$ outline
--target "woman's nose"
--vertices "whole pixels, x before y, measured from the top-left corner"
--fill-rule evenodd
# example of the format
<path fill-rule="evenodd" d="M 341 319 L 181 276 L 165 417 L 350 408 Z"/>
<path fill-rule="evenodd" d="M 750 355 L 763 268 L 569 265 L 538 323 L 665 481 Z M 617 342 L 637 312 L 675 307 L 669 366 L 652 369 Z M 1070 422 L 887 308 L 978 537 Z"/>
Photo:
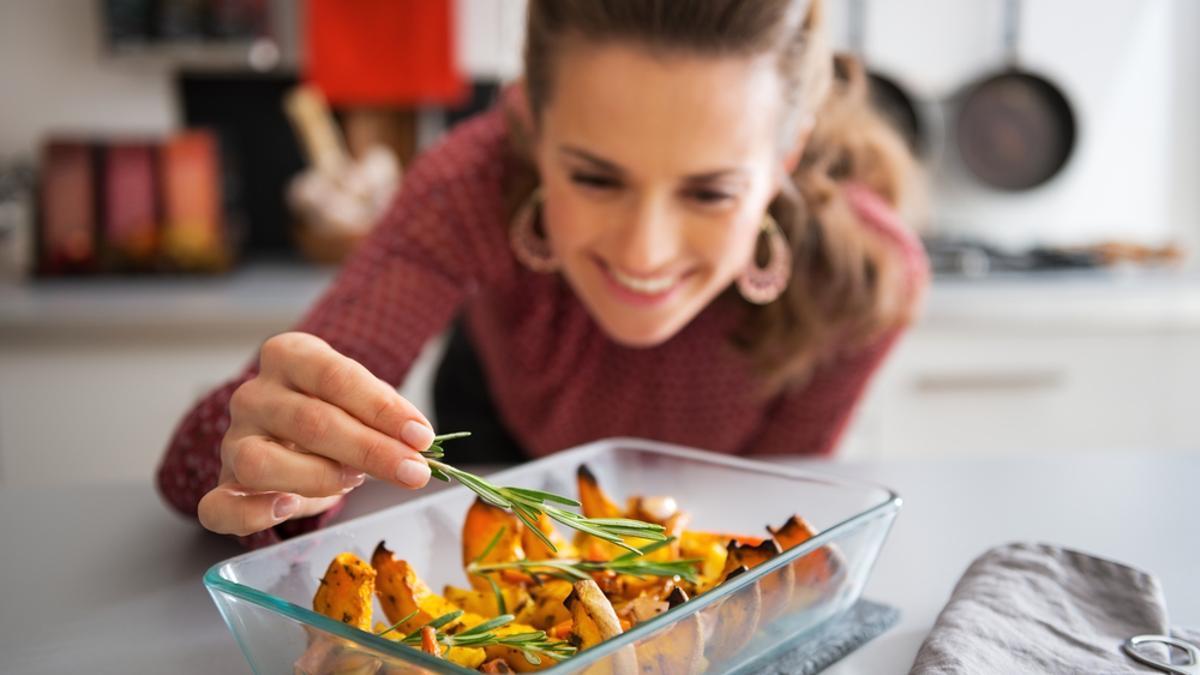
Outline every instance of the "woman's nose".
<path fill-rule="evenodd" d="M 662 271 L 678 258 L 682 239 L 679 218 L 668 208 L 656 200 L 647 199 L 641 202 L 633 211 L 621 231 L 621 238 L 617 250 L 617 261 L 624 272 L 638 276 L 652 276 Z"/>

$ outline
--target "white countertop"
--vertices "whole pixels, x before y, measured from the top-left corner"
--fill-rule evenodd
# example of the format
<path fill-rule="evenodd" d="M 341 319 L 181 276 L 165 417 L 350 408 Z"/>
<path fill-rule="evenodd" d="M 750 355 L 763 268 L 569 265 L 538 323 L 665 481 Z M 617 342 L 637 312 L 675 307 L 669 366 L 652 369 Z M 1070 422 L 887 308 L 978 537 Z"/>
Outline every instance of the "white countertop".
<path fill-rule="evenodd" d="M 1054 456 L 1015 459 L 947 459 L 894 462 L 805 464 L 827 472 L 875 481 L 898 490 L 906 502 L 866 589 L 866 596 L 901 608 L 901 624 L 826 671 L 835 675 L 904 673 L 959 575 L 972 559 L 989 547 L 1017 540 L 1047 541 L 1126 562 L 1157 575 L 1163 583 L 1173 623 L 1200 627 L 1200 586 L 1194 579 L 1200 564 L 1200 544 L 1187 520 L 1200 504 L 1195 482 L 1200 473 L 1200 454 L 1165 455 L 1151 451 L 1123 454 Z M 29 675 L 69 672 L 110 673 L 249 673 L 249 669 L 202 585 L 201 575 L 208 566 L 239 552 L 236 546 L 172 515 L 157 501 L 148 475 L 146 482 L 68 488 L 0 489 L 0 655 L 0 672 Z M 412 497 L 414 493 L 370 482 L 354 494 L 342 518 L 351 518 Z"/>
<path fill-rule="evenodd" d="M 335 269 L 283 263 L 253 263 L 224 276 L 92 278 L 74 278 L 0 284 L 0 331 L 10 336 L 63 334 L 68 331 L 162 331 L 197 332 L 225 330 L 263 331 L 280 330 L 297 321 L 334 276 Z M 939 278 L 933 284 L 920 325 L 930 329 L 954 329 L 962 327 L 1169 330 L 1200 330 L 1200 272 L 1119 270 L 1026 274 L 999 274 L 979 279 Z"/>
<path fill-rule="evenodd" d="M 272 331 L 293 324 L 315 301 L 336 273 L 334 268 L 282 263 L 257 263 L 241 267 L 226 275 L 205 276 L 77 277 L 28 281 L 20 284 L 0 284 L 0 329 L 11 335 L 44 335 L 74 331 L 208 332 L 233 330 Z"/>

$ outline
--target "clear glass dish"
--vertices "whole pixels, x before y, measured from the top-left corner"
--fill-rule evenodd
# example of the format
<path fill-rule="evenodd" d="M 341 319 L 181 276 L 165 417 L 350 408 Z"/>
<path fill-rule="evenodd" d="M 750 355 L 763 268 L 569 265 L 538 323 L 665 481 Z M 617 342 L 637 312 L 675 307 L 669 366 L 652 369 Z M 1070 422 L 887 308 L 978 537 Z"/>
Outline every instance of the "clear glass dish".
<path fill-rule="evenodd" d="M 497 484 L 528 487 L 576 496 L 576 468 L 585 462 L 608 492 L 621 502 L 629 495 L 672 495 L 692 516 L 692 529 L 766 536 L 765 525 L 780 526 L 793 514 L 802 515 L 820 534 L 737 577 L 622 634 L 540 672 L 554 675 L 570 673 L 677 672 L 752 672 L 775 654 L 802 645 L 807 635 L 856 603 L 902 501 L 894 492 L 876 485 L 826 477 L 800 470 L 637 439 L 607 439 L 569 450 L 489 476 Z M 341 645 L 343 652 L 362 656 L 342 662 L 343 672 L 384 675 L 474 672 L 335 621 L 309 609 L 320 578 L 335 555 L 348 550 L 367 560 L 381 539 L 401 558 L 408 560 L 436 592 L 446 584 L 467 585 L 461 566 L 461 524 L 474 494 L 459 486 L 230 559 L 207 570 L 204 582 L 255 673 L 304 673 L 304 653 L 318 636 Z M 817 578 L 804 572 L 820 559 L 830 573 Z"/>

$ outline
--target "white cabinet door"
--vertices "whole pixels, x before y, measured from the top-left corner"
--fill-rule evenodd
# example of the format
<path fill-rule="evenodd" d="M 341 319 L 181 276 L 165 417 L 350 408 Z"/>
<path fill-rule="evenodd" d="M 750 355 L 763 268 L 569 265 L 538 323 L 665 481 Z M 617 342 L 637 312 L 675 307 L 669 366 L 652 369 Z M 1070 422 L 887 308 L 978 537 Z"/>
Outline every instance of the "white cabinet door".
<path fill-rule="evenodd" d="M 883 371 L 855 423 L 847 449 L 856 456 L 904 456 L 1015 453 L 1197 447 L 1198 414 L 1189 411 L 1187 381 L 1200 384 L 1200 345 L 1195 338 L 1165 334 L 995 333 L 962 329 L 938 331 L 918 328 L 904 341 Z"/>
<path fill-rule="evenodd" d="M 240 371 L 257 350 L 255 338 L 160 345 L 143 343 L 7 345 L 0 357 L 0 481 L 7 486 L 28 486 L 121 479 L 150 480 L 173 429 L 190 406 L 205 392 Z"/>

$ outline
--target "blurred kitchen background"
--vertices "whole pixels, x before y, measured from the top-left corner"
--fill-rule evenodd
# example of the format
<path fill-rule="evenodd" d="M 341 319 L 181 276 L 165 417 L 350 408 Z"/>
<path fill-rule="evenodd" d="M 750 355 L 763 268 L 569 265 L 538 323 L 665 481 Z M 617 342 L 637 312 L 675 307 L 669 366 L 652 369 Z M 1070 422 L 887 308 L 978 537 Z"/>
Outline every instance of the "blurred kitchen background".
<path fill-rule="evenodd" d="M 465 116 L 490 104 L 499 86 L 519 74 L 524 3 L 520 0 L 367 0 L 6 0 L 0 11 L 0 486 L 25 486 L 150 477 L 173 426 L 195 398 L 241 369 L 264 338 L 287 329 L 310 304 L 397 185 L 410 158 Z M 1191 0 L 829 0 L 834 41 L 858 54 L 878 77 L 880 102 L 912 137 L 931 184 L 931 209 L 921 227 L 937 272 L 924 316 L 877 379 L 844 444 L 844 457 L 874 457 L 1200 449 L 1200 2 Z M 401 391 L 430 412 L 429 382 L 442 343 L 435 339 Z M 1015 66 L 1040 76 L 982 82 Z M 1031 127 L 1005 126 L 1016 114 L 1032 120 Z"/>

